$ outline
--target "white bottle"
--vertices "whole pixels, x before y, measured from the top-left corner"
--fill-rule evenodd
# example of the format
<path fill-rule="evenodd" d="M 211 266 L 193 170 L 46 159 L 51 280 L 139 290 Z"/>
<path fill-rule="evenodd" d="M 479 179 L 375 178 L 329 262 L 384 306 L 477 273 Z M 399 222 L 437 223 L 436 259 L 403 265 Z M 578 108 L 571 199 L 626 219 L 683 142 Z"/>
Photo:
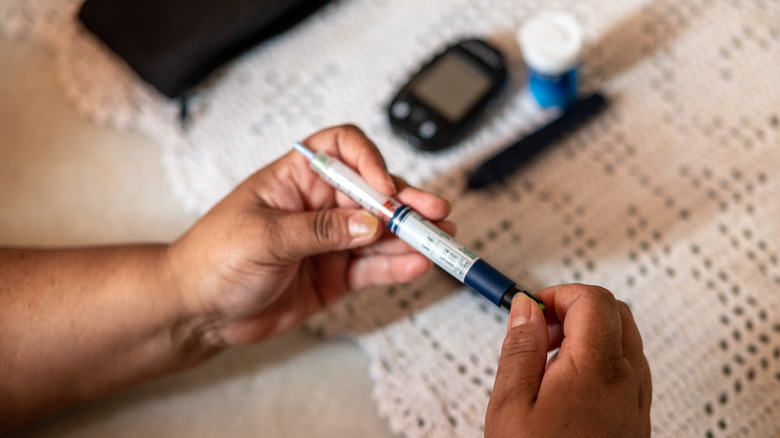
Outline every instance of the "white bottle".
<path fill-rule="evenodd" d="M 518 39 L 526 65 L 529 90 L 539 104 L 545 107 L 565 107 L 576 99 L 579 77 L 579 68 L 584 42 L 582 29 L 573 16 L 564 12 L 543 12 L 527 20 L 518 32 Z"/>

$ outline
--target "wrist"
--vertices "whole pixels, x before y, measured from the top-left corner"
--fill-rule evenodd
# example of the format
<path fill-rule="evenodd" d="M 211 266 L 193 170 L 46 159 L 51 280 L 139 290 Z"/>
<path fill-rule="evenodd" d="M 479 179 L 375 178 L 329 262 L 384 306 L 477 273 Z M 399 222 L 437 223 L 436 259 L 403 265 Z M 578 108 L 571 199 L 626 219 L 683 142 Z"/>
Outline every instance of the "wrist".
<path fill-rule="evenodd" d="M 179 359 L 179 368 L 186 368 L 207 359 L 222 350 L 223 346 L 212 339 L 210 335 L 215 324 L 215 318 L 206 312 L 202 312 L 187 299 L 186 293 L 193 290 L 187 283 L 180 274 L 182 270 L 178 268 L 173 258 L 174 251 L 173 246 L 167 245 L 160 252 L 158 260 L 158 276 L 163 291 L 170 296 L 172 313 L 167 328 L 172 350 Z"/>

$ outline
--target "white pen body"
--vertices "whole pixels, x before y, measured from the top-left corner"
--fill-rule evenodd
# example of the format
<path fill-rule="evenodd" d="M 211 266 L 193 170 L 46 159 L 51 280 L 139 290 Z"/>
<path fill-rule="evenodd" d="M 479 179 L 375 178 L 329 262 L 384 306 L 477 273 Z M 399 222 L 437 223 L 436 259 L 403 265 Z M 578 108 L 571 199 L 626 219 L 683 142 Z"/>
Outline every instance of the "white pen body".
<path fill-rule="evenodd" d="M 392 198 L 379 192 L 372 187 L 357 173 L 342 162 L 323 153 L 317 153 L 310 161 L 310 166 L 328 183 L 374 215 L 382 219 L 387 223 L 392 217 L 395 211 L 401 204 Z"/>
<path fill-rule="evenodd" d="M 431 222 L 415 211 L 373 188 L 356 172 L 340 161 L 321 152 L 315 153 L 304 149 L 299 143 L 297 149 L 310 153 L 310 167 L 328 183 L 365 209 L 385 221 L 389 229 L 402 240 L 431 260 L 438 266 L 455 278 L 500 307 L 509 308 L 509 300 L 517 290 L 515 283 L 469 250 Z"/>

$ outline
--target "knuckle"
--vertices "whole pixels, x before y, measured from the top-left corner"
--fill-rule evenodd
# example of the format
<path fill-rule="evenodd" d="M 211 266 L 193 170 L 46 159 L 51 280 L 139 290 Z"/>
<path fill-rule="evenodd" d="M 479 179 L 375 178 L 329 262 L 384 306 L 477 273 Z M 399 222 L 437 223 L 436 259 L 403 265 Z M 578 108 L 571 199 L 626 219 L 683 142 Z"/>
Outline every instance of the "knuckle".
<path fill-rule="evenodd" d="M 591 293 L 590 294 L 592 297 L 600 302 L 614 306 L 617 300 L 612 292 L 602 287 L 598 286 L 590 286 Z"/>
<path fill-rule="evenodd" d="M 581 297 L 596 306 L 602 308 L 610 307 L 615 308 L 618 301 L 612 292 L 605 288 L 593 285 L 576 285 L 582 288 L 584 293 L 581 294 Z"/>
<path fill-rule="evenodd" d="M 636 380 L 637 375 L 632 365 L 625 357 L 619 356 L 620 357 L 592 357 L 592 360 L 587 361 L 579 360 L 571 360 L 569 366 L 574 372 L 572 381 L 576 382 L 575 386 L 592 390 L 605 387 L 620 387 Z"/>
<path fill-rule="evenodd" d="M 326 245 L 334 240 L 335 240 L 336 228 L 334 224 L 333 216 L 329 210 L 323 210 L 315 212 L 314 220 L 310 222 L 312 229 L 312 234 L 320 245 Z"/>
<path fill-rule="evenodd" d="M 348 139 L 361 138 L 366 136 L 361 129 L 357 126 L 353 124 L 347 123 L 349 124 L 343 124 L 336 127 L 337 132 L 339 137 L 344 139 Z"/>
<path fill-rule="evenodd" d="M 541 349 L 535 339 L 527 334 L 524 329 L 514 329 L 507 335 L 502 344 L 501 357 L 504 358 L 510 358 L 514 356 L 524 355 L 534 353 L 538 353 Z"/>
<path fill-rule="evenodd" d="M 619 358 L 615 358 L 609 362 L 607 377 L 610 383 L 618 383 L 623 381 L 632 379 L 635 374 L 631 363 L 624 356 Z"/>
<path fill-rule="evenodd" d="M 629 306 L 624 302 L 620 300 L 616 300 L 618 308 L 621 314 L 632 319 L 633 319 L 633 314 Z"/>
<path fill-rule="evenodd" d="M 362 130 L 357 126 L 351 123 L 347 123 L 342 125 L 341 124 L 340 128 L 346 131 L 351 131 L 355 133 L 358 133 L 362 134 Z"/>

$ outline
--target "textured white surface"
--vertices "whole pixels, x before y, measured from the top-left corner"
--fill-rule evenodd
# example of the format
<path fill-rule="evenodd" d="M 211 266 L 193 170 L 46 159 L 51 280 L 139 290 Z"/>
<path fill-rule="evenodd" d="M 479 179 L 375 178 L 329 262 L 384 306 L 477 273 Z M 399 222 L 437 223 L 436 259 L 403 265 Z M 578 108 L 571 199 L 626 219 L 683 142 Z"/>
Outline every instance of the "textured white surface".
<path fill-rule="evenodd" d="M 351 121 L 365 129 L 386 155 L 391 170 L 454 201 L 453 219 L 459 226 L 459 239 L 530 289 L 572 280 L 604 285 L 633 307 L 654 375 L 653 429 L 660 436 L 778 436 L 780 401 L 780 265 L 778 261 L 780 202 L 776 170 L 780 162 L 780 92 L 776 83 L 780 62 L 780 5 L 772 1 L 722 2 L 657 0 L 577 1 L 440 0 L 428 2 L 347 0 L 334 3 L 295 30 L 256 49 L 229 65 L 198 93 L 191 125 L 183 132 L 176 121 L 176 105 L 159 97 L 70 21 L 74 0 L 5 2 L 0 8 L 0 33 L 37 40 L 57 50 L 62 84 L 81 111 L 104 123 L 141 129 L 165 147 L 165 167 L 176 195 L 193 211 L 202 212 L 246 175 L 289 149 L 290 142 L 326 125 Z M 317 330 L 354 335 L 370 356 L 375 398 L 392 429 L 410 436 L 479 436 L 505 325 L 505 315 L 436 272 L 413 284 L 359 292 L 310 324 Z M 463 193 L 464 171 L 547 116 L 531 105 L 521 87 L 522 64 L 513 34 L 523 19 L 545 8 L 570 10 L 582 24 L 589 42 L 582 72 L 586 87 L 602 87 L 613 101 L 608 111 L 502 186 L 480 193 Z M 422 156 L 389 134 L 383 107 L 393 91 L 428 53 L 463 35 L 485 35 L 506 52 L 514 78 L 507 97 L 475 136 L 443 154 Z"/>

